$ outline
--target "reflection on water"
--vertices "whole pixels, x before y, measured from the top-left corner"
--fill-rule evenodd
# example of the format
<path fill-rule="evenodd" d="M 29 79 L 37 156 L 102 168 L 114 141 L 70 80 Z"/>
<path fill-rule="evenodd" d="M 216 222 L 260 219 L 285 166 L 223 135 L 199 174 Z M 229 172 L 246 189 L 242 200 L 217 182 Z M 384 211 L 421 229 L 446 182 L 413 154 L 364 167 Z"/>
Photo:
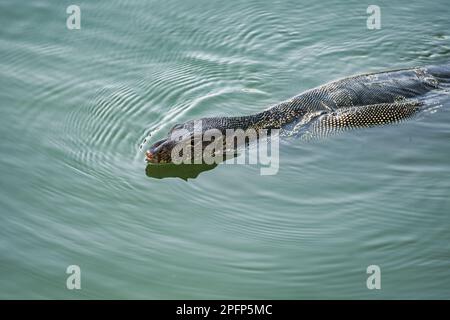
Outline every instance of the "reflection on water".
<path fill-rule="evenodd" d="M 176 177 L 187 181 L 189 179 L 195 179 L 200 173 L 214 169 L 218 164 L 210 164 L 212 165 L 204 164 L 178 164 L 180 165 L 172 164 L 148 164 L 145 171 L 148 177 L 160 179 L 174 177 Z"/>

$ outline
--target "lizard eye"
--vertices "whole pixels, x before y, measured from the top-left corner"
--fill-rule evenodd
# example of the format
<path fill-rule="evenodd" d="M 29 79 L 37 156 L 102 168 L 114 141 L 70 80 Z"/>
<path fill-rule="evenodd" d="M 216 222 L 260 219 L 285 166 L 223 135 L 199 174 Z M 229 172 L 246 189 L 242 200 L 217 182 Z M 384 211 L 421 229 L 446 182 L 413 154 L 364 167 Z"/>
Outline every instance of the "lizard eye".
<path fill-rule="evenodd" d="M 165 139 L 161 139 L 163 140 L 160 140 L 155 143 L 151 146 L 151 149 L 153 149 L 159 146 L 167 140 Z"/>

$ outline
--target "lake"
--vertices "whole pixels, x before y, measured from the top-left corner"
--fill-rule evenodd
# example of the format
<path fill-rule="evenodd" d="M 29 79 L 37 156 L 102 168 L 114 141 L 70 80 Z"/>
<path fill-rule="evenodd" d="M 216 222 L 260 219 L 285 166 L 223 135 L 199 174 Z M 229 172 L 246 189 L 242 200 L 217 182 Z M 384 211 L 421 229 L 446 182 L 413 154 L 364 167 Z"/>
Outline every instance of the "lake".
<path fill-rule="evenodd" d="M 261 175 L 259 165 L 219 165 L 213 168 L 169 170 L 148 168 L 139 145 L 150 132 L 155 142 L 177 123 L 202 117 L 252 114 L 323 83 L 355 74 L 450 62 L 450 26 L 448 1 L 276 1 L 169 0 L 165 1 L 114 0 L 110 1 L 22 1 L 0 0 L 0 133 L 0 299 L 438 299 L 450 299 L 450 96 L 428 111 L 400 124 L 346 132 L 320 141 L 281 140 L 279 171 L 273 175 Z M 67 289 L 67 267 L 77 265 L 81 272 L 81 290 Z M 377 265 L 381 272 L 381 289 L 369 290 L 367 267 Z M 80 28 L 69 29 L 67 8 L 74 3 L 80 7 Z M 380 29 L 368 29 L 368 6 L 380 6 Z"/>

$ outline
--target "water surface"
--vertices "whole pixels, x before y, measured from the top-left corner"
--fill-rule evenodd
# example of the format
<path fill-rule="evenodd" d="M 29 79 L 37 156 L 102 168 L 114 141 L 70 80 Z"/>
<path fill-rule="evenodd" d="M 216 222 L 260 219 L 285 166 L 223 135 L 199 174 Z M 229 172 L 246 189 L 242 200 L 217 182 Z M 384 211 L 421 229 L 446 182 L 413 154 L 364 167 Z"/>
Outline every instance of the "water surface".
<path fill-rule="evenodd" d="M 81 30 L 66 29 L 66 9 L 72 1 L 0 1 L 0 134 L 0 298 L 135 298 L 139 299 L 182 298 L 264 298 L 279 299 L 330 298 L 372 299 L 389 298 L 450 298 L 450 99 L 445 99 L 435 108 L 401 125 L 355 131 L 309 144 L 291 138 L 281 144 L 279 174 L 261 177 L 258 166 L 221 165 L 199 173 L 196 179 L 166 178 L 147 176 L 143 153 L 137 148 L 149 131 L 157 139 L 176 123 L 205 116 L 251 114 L 315 86 L 352 74 L 450 62 L 450 27 L 448 1 L 379 1 L 382 22 L 380 31 L 366 29 L 366 8 L 373 2 L 349 1 L 232 1 L 190 0 L 148 1 L 126 0 L 77 2 L 81 8 Z M 82 269 L 82 290 L 66 290 L 66 267 L 75 264 Z M 379 264 L 382 272 L 382 290 L 366 289 L 366 267 Z"/>

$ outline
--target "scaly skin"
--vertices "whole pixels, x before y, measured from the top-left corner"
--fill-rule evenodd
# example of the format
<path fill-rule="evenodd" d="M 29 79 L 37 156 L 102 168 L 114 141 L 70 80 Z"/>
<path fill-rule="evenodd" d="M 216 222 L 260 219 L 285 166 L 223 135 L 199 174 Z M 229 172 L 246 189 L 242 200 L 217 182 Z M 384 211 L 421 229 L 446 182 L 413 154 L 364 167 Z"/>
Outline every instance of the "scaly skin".
<path fill-rule="evenodd" d="M 375 126 L 398 122 L 413 116 L 420 111 L 422 104 L 420 97 L 433 90 L 438 90 L 450 84 L 450 65 L 442 65 L 398 70 L 359 75 L 334 81 L 312 89 L 259 113 L 253 115 L 232 117 L 216 117 L 202 118 L 202 132 L 211 129 L 216 129 L 225 134 L 226 129 L 256 129 L 282 129 L 290 124 L 295 123 L 295 127 L 307 126 L 309 136 L 322 136 L 346 129 Z M 194 134 L 194 121 L 189 121 L 183 124 L 176 125 L 169 131 L 168 138 L 155 143 L 147 152 L 147 161 L 155 163 L 171 162 L 170 153 L 177 142 L 171 139 L 171 135 L 177 130 L 184 129 Z"/>

